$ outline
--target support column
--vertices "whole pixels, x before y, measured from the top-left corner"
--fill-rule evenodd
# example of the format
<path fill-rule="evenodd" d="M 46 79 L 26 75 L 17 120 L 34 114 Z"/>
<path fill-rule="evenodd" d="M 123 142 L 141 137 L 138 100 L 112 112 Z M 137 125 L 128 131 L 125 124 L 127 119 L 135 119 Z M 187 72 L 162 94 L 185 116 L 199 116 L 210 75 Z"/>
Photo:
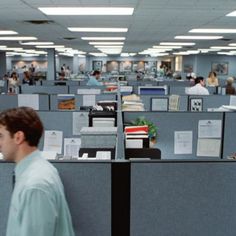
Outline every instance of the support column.
<path fill-rule="evenodd" d="M 6 52 L 2 51 L 0 53 L 0 79 L 2 79 L 4 75 L 4 73 L 5 75 L 7 71 L 6 64 Z"/>
<path fill-rule="evenodd" d="M 55 80 L 56 78 L 56 66 L 55 53 L 55 49 L 53 48 L 54 49 L 49 49 L 47 50 L 48 54 L 47 59 L 48 57 L 48 61 L 47 76 L 47 80 Z"/>
<path fill-rule="evenodd" d="M 79 70 L 79 58 L 77 54 L 75 54 L 73 58 L 73 66 L 72 71 L 73 69 L 73 74 L 78 74 Z"/>

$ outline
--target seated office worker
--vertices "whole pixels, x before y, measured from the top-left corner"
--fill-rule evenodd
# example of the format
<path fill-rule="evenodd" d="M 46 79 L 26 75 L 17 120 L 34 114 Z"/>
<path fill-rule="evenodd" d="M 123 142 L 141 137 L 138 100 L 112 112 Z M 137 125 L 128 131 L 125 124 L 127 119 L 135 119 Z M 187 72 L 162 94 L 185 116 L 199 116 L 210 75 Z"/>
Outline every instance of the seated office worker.
<path fill-rule="evenodd" d="M 96 70 L 95 70 L 93 74 L 93 76 L 89 77 L 89 79 L 87 83 L 87 85 L 92 86 L 99 86 L 103 85 L 102 83 L 98 81 L 100 79 L 101 75 L 100 71 Z"/>
<path fill-rule="evenodd" d="M 195 80 L 195 85 L 187 90 L 187 94 L 192 95 L 209 95 L 209 91 L 204 87 L 205 85 L 204 78 L 202 77 L 197 77 Z"/>
<path fill-rule="evenodd" d="M 7 110 L 0 113 L 0 149 L 6 161 L 12 161 L 16 162 L 15 173 L 15 183 L 10 205 L 8 219 L 6 236 L 74 236 L 70 212 L 65 198 L 63 186 L 57 171 L 50 163 L 41 156 L 40 151 L 36 148 L 43 132 L 43 125 L 37 114 L 33 109 L 26 107 L 20 107 Z"/>

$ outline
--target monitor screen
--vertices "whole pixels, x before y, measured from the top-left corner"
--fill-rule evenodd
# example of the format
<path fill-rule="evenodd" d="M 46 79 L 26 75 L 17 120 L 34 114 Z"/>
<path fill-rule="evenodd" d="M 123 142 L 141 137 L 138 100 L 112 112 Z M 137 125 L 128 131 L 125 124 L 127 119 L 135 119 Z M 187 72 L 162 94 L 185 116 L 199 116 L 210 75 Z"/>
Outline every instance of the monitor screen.
<path fill-rule="evenodd" d="M 166 95 L 168 94 L 167 87 L 168 86 L 139 86 L 138 89 L 138 94 L 141 95 Z"/>

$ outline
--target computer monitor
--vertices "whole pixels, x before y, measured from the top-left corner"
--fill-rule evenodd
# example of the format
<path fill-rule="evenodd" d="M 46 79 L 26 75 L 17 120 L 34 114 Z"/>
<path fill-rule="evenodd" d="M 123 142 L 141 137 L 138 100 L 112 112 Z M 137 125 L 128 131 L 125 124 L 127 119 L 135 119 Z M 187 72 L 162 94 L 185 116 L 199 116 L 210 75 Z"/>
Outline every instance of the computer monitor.
<path fill-rule="evenodd" d="M 138 89 L 138 94 L 141 95 L 167 95 L 168 93 L 168 88 L 165 84 L 164 86 L 139 86 Z"/>

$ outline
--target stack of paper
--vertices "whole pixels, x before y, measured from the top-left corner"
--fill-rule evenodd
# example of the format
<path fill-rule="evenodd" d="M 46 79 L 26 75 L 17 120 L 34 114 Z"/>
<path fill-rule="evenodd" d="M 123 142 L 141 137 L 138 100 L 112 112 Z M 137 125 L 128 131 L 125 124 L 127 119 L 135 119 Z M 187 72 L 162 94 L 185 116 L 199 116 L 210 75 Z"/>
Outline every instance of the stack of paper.
<path fill-rule="evenodd" d="M 149 145 L 148 126 L 146 125 L 142 126 L 126 126 L 125 128 L 125 132 L 126 148 L 148 148 L 149 146 Z"/>
<path fill-rule="evenodd" d="M 141 100 L 140 97 L 134 94 L 131 95 L 125 96 L 122 97 L 123 102 L 122 106 L 122 110 L 124 111 L 144 111 L 144 105 Z"/>

